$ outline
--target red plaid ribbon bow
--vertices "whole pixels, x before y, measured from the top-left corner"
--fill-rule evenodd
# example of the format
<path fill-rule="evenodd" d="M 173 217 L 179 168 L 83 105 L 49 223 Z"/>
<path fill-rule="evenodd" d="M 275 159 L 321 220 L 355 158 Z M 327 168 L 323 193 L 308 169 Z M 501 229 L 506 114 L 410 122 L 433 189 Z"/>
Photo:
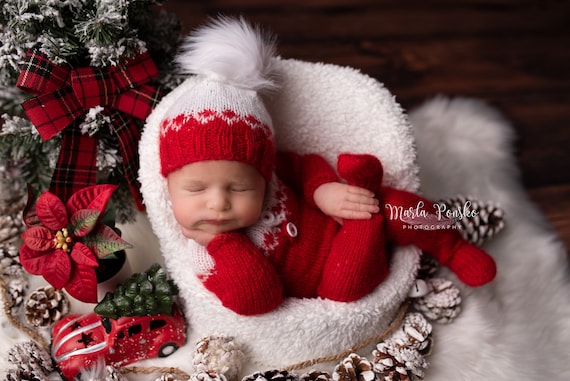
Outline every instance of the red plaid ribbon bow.
<path fill-rule="evenodd" d="M 57 165 L 52 178 L 51 191 L 64 199 L 83 187 L 96 184 L 96 161 L 97 143 L 94 137 L 81 134 L 79 130 L 80 119 L 91 107 L 100 106 L 105 108 L 105 113 L 111 117 L 111 127 L 115 134 L 123 161 L 124 171 L 132 193 L 139 207 L 142 205 L 137 178 L 138 166 L 137 148 L 140 135 L 139 129 L 132 117 L 143 120 L 148 116 L 159 100 L 158 90 L 147 83 L 157 78 L 159 74 L 158 70 L 147 52 L 141 54 L 121 65 L 100 68 L 90 67 L 71 68 L 67 66 L 59 66 L 50 61 L 46 55 L 36 50 L 28 51 L 17 82 L 18 87 L 37 96 L 26 101 L 22 105 L 29 119 L 36 127 L 42 139 L 47 140 L 63 130 L 62 146 Z"/>

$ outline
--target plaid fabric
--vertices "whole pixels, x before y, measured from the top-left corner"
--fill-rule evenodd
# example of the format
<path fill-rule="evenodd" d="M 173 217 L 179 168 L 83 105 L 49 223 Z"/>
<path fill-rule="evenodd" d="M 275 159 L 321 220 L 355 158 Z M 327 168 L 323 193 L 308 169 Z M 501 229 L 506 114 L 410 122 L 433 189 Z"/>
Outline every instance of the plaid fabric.
<path fill-rule="evenodd" d="M 17 83 L 18 87 L 38 96 L 25 101 L 22 105 L 26 113 L 44 140 L 48 140 L 63 130 L 63 142 L 57 166 L 52 179 L 51 190 L 65 200 L 75 191 L 85 186 L 96 184 L 96 143 L 94 138 L 82 136 L 77 128 L 81 118 L 90 107 L 101 106 L 112 116 L 112 128 L 116 135 L 123 160 L 125 173 L 137 205 L 142 209 L 142 205 L 137 178 L 138 164 L 137 149 L 140 133 L 136 124 L 131 117 L 143 120 L 148 116 L 160 98 L 159 90 L 147 83 L 158 77 L 159 73 L 147 51 L 121 65 L 102 68 L 86 67 L 72 68 L 56 65 L 38 50 L 28 51 Z"/>
<path fill-rule="evenodd" d="M 119 150 L 123 160 L 123 171 L 128 182 L 132 194 L 139 209 L 144 209 L 140 192 L 140 184 L 138 181 L 139 160 L 138 155 L 138 145 L 140 138 L 140 132 L 137 125 L 132 118 L 127 117 L 121 112 L 114 111 L 110 114 L 113 121 L 112 128 L 119 144 Z"/>
<path fill-rule="evenodd" d="M 57 164 L 52 177 L 50 187 L 50 191 L 58 196 L 65 201 L 74 193 L 84 187 L 96 184 L 96 167 L 97 143 L 95 138 L 81 134 L 78 127 L 79 122 L 76 122 L 62 133 L 62 144 Z"/>

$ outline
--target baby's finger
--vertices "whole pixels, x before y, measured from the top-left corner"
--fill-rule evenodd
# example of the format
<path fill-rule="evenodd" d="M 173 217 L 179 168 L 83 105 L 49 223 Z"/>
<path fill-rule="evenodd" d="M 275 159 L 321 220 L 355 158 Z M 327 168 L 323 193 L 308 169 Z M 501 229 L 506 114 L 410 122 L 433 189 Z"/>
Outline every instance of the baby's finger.
<path fill-rule="evenodd" d="M 369 197 L 374 197 L 374 193 L 368 189 L 352 185 L 349 185 L 347 189 L 348 192 L 352 194 L 368 196 Z"/>

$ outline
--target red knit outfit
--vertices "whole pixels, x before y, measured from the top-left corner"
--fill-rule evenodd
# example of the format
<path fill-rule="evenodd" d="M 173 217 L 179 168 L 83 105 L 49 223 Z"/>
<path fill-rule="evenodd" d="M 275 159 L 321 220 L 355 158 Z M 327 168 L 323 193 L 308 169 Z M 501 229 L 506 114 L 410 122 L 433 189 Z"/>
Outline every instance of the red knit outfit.
<path fill-rule="evenodd" d="M 225 306 L 240 314 L 251 315 L 266 313 L 280 305 L 284 296 L 299 297 L 320 297 L 343 302 L 354 301 L 368 294 L 385 279 L 389 271 L 386 249 L 392 245 L 399 246 L 414 245 L 433 256 L 443 265 L 448 267 L 468 286 L 479 286 L 491 281 L 495 275 L 495 263 L 487 253 L 465 241 L 457 229 L 433 230 L 410 229 L 404 221 L 392 218 L 382 204 L 417 209 L 418 203 L 423 202 L 425 212 L 434 215 L 433 202 L 406 191 L 381 186 L 382 166 L 375 156 L 343 154 L 339 156 L 337 167 L 339 175 L 349 184 L 370 189 L 380 199 L 381 211 L 368 220 L 344 220 L 342 226 L 318 209 L 313 199 L 314 192 L 322 184 L 340 180 L 333 168 L 321 156 L 286 154 L 279 157 L 276 173 L 286 185 L 286 220 L 280 225 L 279 233 L 266 238 L 274 243 L 270 250 L 257 248 L 243 232 L 224 233 L 215 237 L 206 249 L 215 261 L 215 270 L 203 280 L 205 287 L 216 294 Z"/>

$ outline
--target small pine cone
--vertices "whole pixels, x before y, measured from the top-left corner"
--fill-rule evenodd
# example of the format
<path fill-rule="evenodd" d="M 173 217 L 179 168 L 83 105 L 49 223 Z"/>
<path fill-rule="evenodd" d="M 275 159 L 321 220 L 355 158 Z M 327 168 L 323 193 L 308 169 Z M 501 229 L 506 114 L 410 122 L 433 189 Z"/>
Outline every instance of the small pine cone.
<path fill-rule="evenodd" d="M 295 373 L 291 373 L 287 371 L 283 370 L 271 370 L 267 371 L 261 372 L 256 372 L 248 376 L 244 377 L 241 381 L 297 381 L 298 377 Z"/>
<path fill-rule="evenodd" d="M 328 372 L 324 371 L 315 370 L 311 370 L 310 372 L 304 373 L 299 377 L 299 381 L 330 381 L 332 380 L 331 376 Z"/>
<path fill-rule="evenodd" d="M 373 353 L 374 370 L 383 376 L 383 380 L 387 381 L 423 379 L 424 371 L 428 366 L 428 364 L 423 356 L 418 350 L 410 348 L 402 348 L 396 343 L 390 340 L 379 343 Z"/>
<path fill-rule="evenodd" d="M 235 380 L 241 371 L 245 356 L 241 350 L 241 346 L 234 341 L 231 337 L 212 335 L 198 341 L 194 349 L 194 353 L 193 364 L 196 372 L 205 371 L 207 372 L 212 371 L 225 376 L 229 380 Z"/>
<path fill-rule="evenodd" d="M 113 366 L 107 365 L 105 368 L 105 373 L 106 371 L 105 377 L 105 381 L 128 381 L 128 379 L 126 376 Z"/>
<path fill-rule="evenodd" d="M 214 371 L 200 371 L 195 373 L 191 376 L 190 381 L 227 381 L 227 378 L 223 375 L 225 374 L 218 373 Z"/>
<path fill-rule="evenodd" d="M 449 280 L 438 278 L 428 280 L 432 287 L 432 292 L 420 298 L 414 299 L 413 303 L 413 307 L 424 314 L 427 318 L 438 323 L 449 323 L 461 312 L 461 299 L 460 290 Z"/>
<path fill-rule="evenodd" d="M 447 208 L 452 215 L 458 222 L 463 238 L 469 242 L 476 245 L 481 245 L 501 231 L 504 227 L 504 211 L 493 203 L 489 202 L 485 203 L 469 197 L 457 196 L 457 197 L 448 199 L 441 201 Z"/>
<path fill-rule="evenodd" d="M 420 266 L 418 272 L 417 278 L 422 279 L 428 279 L 433 277 L 439 268 L 439 264 L 435 258 L 423 252 L 420 257 Z"/>
<path fill-rule="evenodd" d="M 376 377 L 374 373 L 372 364 L 365 358 L 358 355 L 359 354 L 352 353 L 339 364 L 335 368 L 332 375 L 332 379 L 335 381 L 372 381 Z"/>
<path fill-rule="evenodd" d="M 163 374 L 158 378 L 154 381 L 179 381 L 179 379 L 174 375 L 170 373 L 164 373 L 166 374 Z"/>
<path fill-rule="evenodd" d="M 431 346 L 431 337 L 432 327 L 430 323 L 426 320 L 422 314 L 418 313 L 407 313 L 400 328 L 391 335 L 389 339 L 392 342 L 400 348 L 408 348 L 415 349 L 422 352 L 427 352 Z"/>
<path fill-rule="evenodd" d="M 20 368 L 15 368 L 17 369 L 12 369 L 8 370 L 5 376 L 5 381 L 49 381 L 50 379 L 46 374 L 32 370 Z"/>
<path fill-rule="evenodd" d="M 48 379 L 47 375 L 53 371 L 52 361 L 49 353 L 43 349 L 34 341 L 27 341 L 15 345 L 8 351 L 8 361 L 16 366 L 17 368 L 13 370 L 11 374 L 9 372 L 7 379 L 12 380 L 46 380 Z"/>
<path fill-rule="evenodd" d="M 25 226 L 23 223 L 21 213 L 13 215 L 7 213 L 0 216 L 0 242 L 11 240 L 18 237 L 25 230 Z"/>
<path fill-rule="evenodd" d="M 15 239 L 6 243 L 0 244 L 0 261 L 1 275 L 9 277 L 24 277 L 24 271 L 20 263 L 19 258 L 19 249 L 17 245 Z"/>
<path fill-rule="evenodd" d="M 12 308 L 16 308 L 20 306 L 24 300 L 24 296 L 26 292 L 28 287 L 28 283 L 26 279 L 22 278 L 17 278 L 9 281 L 7 285 L 7 290 L 10 297 L 9 306 Z"/>
<path fill-rule="evenodd" d="M 48 327 L 53 323 L 60 319 L 69 312 L 69 302 L 64 293 L 50 286 L 49 286 L 39 288 L 30 294 L 25 305 L 26 309 L 25 313 L 27 321 L 32 325 L 36 327 Z"/>

